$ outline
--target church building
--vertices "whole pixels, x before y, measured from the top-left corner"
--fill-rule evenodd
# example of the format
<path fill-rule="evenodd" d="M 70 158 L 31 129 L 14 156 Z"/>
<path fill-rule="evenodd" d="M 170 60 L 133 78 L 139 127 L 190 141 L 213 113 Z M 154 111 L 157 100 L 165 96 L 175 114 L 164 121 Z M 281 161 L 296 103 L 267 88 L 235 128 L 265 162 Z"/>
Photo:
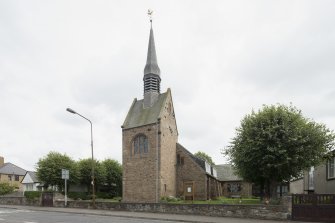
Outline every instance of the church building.
<path fill-rule="evenodd" d="M 144 97 L 140 100 L 134 99 L 131 105 L 122 127 L 123 184 L 123 202 L 157 203 L 164 197 L 172 196 L 186 199 L 203 200 L 219 196 L 220 186 L 217 180 L 216 170 L 205 161 L 196 157 L 182 146 L 178 142 L 178 132 L 172 97 L 171 89 L 169 87 L 166 92 L 161 93 L 160 85 L 161 79 L 161 73 L 157 61 L 154 36 L 151 22 L 148 51 L 146 64 L 144 70 L 143 83 L 144 81 Z"/>

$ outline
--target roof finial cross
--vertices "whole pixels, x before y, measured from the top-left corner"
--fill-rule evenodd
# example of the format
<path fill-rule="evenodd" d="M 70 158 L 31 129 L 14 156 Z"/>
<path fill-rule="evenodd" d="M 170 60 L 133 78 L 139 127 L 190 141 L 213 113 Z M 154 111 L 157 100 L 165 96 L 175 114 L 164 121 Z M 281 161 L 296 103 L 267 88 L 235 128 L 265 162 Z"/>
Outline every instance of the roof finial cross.
<path fill-rule="evenodd" d="M 149 17 L 151 24 L 152 22 L 152 18 L 153 10 L 150 9 L 149 8 L 147 13 Z"/>

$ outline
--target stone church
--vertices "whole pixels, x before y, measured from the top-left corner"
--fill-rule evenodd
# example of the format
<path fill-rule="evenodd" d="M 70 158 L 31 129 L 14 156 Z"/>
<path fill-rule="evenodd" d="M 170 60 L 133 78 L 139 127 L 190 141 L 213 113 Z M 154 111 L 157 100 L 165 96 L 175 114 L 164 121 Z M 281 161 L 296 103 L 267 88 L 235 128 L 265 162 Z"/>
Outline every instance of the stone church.
<path fill-rule="evenodd" d="M 151 23 L 147 59 L 143 75 L 144 88 L 144 98 L 140 100 L 134 99 L 131 105 L 122 127 L 123 185 L 123 202 L 140 202 L 155 203 L 160 202 L 161 198 L 169 196 L 178 197 L 186 199 L 203 200 L 212 198 L 220 195 L 221 188 L 217 178 L 216 170 L 205 161 L 196 157 L 181 145 L 178 142 L 178 132 L 175 113 L 173 103 L 171 89 L 161 94 L 160 84 L 161 80 L 160 71 L 157 61 L 153 31 Z"/>

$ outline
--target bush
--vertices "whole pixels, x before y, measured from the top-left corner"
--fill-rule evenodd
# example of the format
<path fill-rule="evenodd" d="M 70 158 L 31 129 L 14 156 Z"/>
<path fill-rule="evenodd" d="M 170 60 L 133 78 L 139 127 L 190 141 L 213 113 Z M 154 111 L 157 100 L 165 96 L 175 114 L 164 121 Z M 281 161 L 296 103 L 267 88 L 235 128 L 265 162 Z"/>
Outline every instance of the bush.
<path fill-rule="evenodd" d="M 39 198 L 41 196 L 41 192 L 39 191 L 25 191 L 24 194 L 24 196 L 28 199 L 32 200 L 36 198 Z"/>
<path fill-rule="evenodd" d="M 96 194 L 96 198 L 105 199 L 112 199 L 114 197 L 112 193 L 104 192 L 97 192 Z"/>
<path fill-rule="evenodd" d="M 68 197 L 73 199 L 76 200 L 89 200 L 91 197 L 88 193 L 84 192 L 68 192 L 67 195 Z"/>
<path fill-rule="evenodd" d="M 0 195 L 3 195 L 8 194 L 14 192 L 15 187 L 10 185 L 10 184 L 6 182 L 4 183 L 0 183 Z"/>
<path fill-rule="evenodd" d="M 162 198 L 161 196 L 161 201 L 164 202 L 176 202 L 181 201 L 179 200 L 181 199 L 170 196 L 163 196 Z"/>

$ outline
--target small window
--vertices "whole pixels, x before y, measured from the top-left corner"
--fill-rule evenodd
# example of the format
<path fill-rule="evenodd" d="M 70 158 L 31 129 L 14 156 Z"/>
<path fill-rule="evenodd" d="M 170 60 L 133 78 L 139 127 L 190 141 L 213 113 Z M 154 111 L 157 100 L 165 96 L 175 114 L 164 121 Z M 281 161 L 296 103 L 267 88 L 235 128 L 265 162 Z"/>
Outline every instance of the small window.
<path fill-rule="evenodd" d="M 19 175 L 15 175 L 15 181 L 19 181 Z"/>
<path fill-rule="evenodd" d="M 184 157 L 181 157 L 181 162 L 180 160 L 181 165 L 184 165 Z"/>
<path fill-rule="evenodd" d="M 8 175 L 8 181 L 12 181 L 12 175 Z"/>
<path fill-rule="evenodd" d="M 180 165 L 180 154 L 177 154 L 177 165 Z"/>
<path fill-rule="evenodd" d="M 136 137 L 133 142 L 133 150 L 135 155 L 137 154 L 141 154 L 148 153 L 148 140 L 146 136 L 144 135 L 140 135 Z"/>
<path fill-rule="evenodd" d="M 327 177 L 328 179 L 332 179 L 335 178 L 335 157 L 331 158 L 328 162 L 327 169 L 328 174 L 327 172 Z"/>

